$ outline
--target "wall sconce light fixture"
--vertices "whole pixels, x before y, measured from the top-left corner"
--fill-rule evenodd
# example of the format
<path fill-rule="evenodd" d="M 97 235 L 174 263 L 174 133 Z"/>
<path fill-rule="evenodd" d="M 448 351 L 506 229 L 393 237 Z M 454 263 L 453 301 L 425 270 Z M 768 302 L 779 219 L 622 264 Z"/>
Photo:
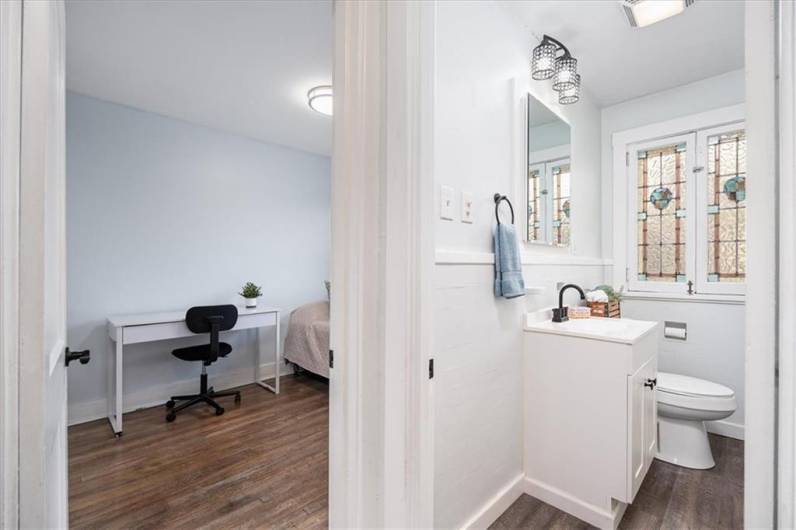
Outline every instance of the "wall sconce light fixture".
<path fill-rule="evenodd" d="M 544 80 L 553 78 L 553 89 L 559 92 L 559 103 L 564 105 L 576 103 L 580 96 L 580 76 L 577 72 L 577 59 L 572 56 L 569 51 L 562 43 L 545 34 L 540 44 L 532 50 L 531 75 L 534 80 Z"/>

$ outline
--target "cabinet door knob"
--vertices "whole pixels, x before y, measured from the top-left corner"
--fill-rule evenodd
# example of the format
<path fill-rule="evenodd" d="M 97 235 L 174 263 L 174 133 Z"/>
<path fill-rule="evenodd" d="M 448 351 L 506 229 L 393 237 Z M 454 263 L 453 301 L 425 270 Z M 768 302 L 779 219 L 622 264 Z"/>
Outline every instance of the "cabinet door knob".
<path fill-rule="evenodd" d="M 648 378 L 644 384 L 645 387 L 649 387 L 650 389 L 654 389 L 657 385 L 657 378 L 652 379 Z"/>

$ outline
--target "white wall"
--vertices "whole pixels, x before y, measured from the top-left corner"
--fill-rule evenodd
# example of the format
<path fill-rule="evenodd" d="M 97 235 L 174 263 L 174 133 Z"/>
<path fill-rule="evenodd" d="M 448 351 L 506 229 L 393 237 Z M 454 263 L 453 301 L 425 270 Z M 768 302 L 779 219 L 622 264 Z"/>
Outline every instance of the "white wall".
<path fill-rule="evenodd" d="M 564 121 L 558 121 L 534 127 L 530 129 L 530 144 L 529 149 L 531 152 L 538 151 L 570 143 L 570 128 Z"/>
<path fill-rule="evenodd" d="M 556 281 L 570 281 L 590 287 L 603 280 L 604 270 L 600 254 L 600 113 L 586 95 L 580 103 L 560 110 L 572 125 L 573 211 L 574 256 L 569 250 L 535 246 L 526 248 L 524 271 L 526 284 L 545 288 L 541 294 L 513 300 L 495 299 L 493 292 L 493 266 L 489 263 L 494 222 L 493 193 L 508 193 L 517 211 L 524 211 L 523 199 L 514 192 L 524 173 L 524 141 L 517 141 L 525 120 L 520 97 L 515 98 L 513 78 L 528 78 L 529 35 L 523 35 L 513 19 L 498 5 L 485 2 L 439 2 L 437 16 L 436 98 L 434 114 L 436 194 L 442 184 L 454 187 L 457 216 L 461 191 L 471 191 L 475 200 L 475 223 L 436 220 L 435 324 L 435 456 L 434 527 L 458 527 L 478 516 L 501 490 L 522 473 L 522 344 L 521 315 L 528 310 L 553 305 Z M 548 103 L 555 97 L 547 82 L 530 85 L 539 99 Z"/>
<path fill-rule="evenodd" d="M 185 309 L 193 305 L 242 302 L 236 294 L 246 280 L 263 286 L 262 305 L 281 307 L 285 325 L 290 311 L 300 304 L 324 298 L 329 258 L 330 158 L 224 133 L 68 92 L 67 101 L 68 338 L 71 349 L 92 349 L 91 363 L 69 369 L 70 421 L 102 416 L 105 409 L 107 341 L 105 318 L 112 314 Z M 125 390 L 130 406 L 164 400 L 175 387 L 198 388 L 199 364 L 182 362 L 169 355 L 172 349 L 198 340 L 186 339 L 125 347 Z M 228 336 L 234 353 L 209 368 L 211 381 L 221 374 L 253 374 L 255 333 L 241 332 Z M 272 330 L 262 335 L 266 362 L 273 363 Z"/>
<path fill-rule="evenodd" d="M 657 321 L 672 320 L 688 323 L 688 341 L 664 341 L 661 345 L 659 369 L 707 379 L 726 385 L 735 390 L 739 406 L 735 414 L 718 425 L 710 426 L 715 431 L 736 436 L 743 436 L 745 400 L 744 381 L 744 331 L 745 311 L 743 305 L 641 300 L 625 299 L 622 309 L 623 316 Z M 722 107 L 745 103 L 744 70 L 737 70 L 690 84 L 618 104 L 602 109 L 602 117 L 603 243 L 604 255 L 612 255 L 612 195 L 613 178 L 612 135 L 616 132 Z"/>

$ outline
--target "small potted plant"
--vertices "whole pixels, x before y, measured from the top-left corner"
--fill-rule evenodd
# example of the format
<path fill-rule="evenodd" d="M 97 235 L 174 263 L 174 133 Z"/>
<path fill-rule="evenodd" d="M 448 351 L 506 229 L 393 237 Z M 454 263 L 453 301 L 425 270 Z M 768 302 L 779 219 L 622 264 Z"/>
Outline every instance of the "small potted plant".
<path fill-rule="evenodd" d="M 245 300 L 245 307 L 249 308 L 253 308 L 257 306 L 257 298 L 262 296 L 262 290 L 260 286 L 258 286 L 251 282 L 247 282 L 242 288 L 241 292 L 239 293 Z"/>

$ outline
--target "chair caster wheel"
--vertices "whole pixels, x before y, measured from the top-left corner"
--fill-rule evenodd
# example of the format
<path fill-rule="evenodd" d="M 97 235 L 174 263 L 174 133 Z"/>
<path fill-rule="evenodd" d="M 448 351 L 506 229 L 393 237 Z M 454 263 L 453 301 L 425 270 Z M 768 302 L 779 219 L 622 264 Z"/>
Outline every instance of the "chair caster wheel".
<path fill-rule="evenodd" d="M 216 409 L 215 414 L 218 416 L 223 415 L 225 411 L 223 407 Z"/>
<path fill-rule="evenodd" d="M 241 402 L 241 398 L 240 394 L 236 394 L 234 400 L 236 404 Z"/>
<path fill-rule="evenodd" d="M 165 403 L 166 407 L 170 409 L 174 407 L 175 406 L 175 402 L 174 400 L 170 400 Z"/>
<path fill-rule="evenodd" d="M 173 422 L 176 418 L 176 414 L 173 412 L 169 412 L 166 416 L 166 421 L 169 422 Z"/>

